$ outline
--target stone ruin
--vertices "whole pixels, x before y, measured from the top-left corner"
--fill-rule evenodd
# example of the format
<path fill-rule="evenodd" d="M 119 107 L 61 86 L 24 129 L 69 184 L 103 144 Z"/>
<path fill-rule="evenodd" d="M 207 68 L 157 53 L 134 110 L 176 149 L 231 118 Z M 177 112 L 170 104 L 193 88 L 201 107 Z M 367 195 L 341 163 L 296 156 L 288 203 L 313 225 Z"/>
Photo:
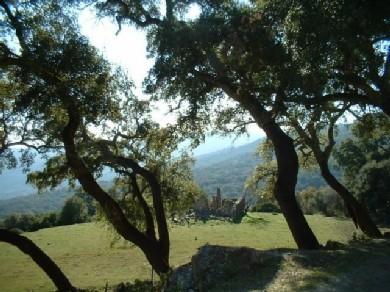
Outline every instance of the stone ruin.
<path fill-rule="evenodd" d="M 246 205 L 245 196 L 238 199 L 234 199 L 222 198 L 221 192 L 220 188 L 217 188 L 217 193 L 209 200 L 205 197 L 203 197 L 196 202 L 194 206 L 194 210 L 196 218 L 203 220 L 207 220 L 210 216 L 217 217 L 230 218 L 234 222 L 240 222 L 242 218 L 246 213 L 247 210 Z"/>

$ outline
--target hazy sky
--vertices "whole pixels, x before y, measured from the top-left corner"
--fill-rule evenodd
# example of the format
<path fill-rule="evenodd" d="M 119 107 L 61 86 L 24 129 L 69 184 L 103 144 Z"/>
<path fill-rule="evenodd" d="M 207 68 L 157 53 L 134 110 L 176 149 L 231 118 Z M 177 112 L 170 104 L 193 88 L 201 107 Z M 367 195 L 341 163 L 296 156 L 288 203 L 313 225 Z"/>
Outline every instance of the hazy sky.
<path fill-rule="evenodd" d="M 138 96 L 142 96 L 142 81 L 146 76 L 148 71 L 153 64 L 153 60 L 146 58 L 146 37 L 144 32 L 128 25 L 123 25 L 121 30 L 117 35 L 118 27 L 111 19 L 106 18 L 100 19 L 96 18 L 92 8 L 86 8 L 81 13 L 79 19 L 81 27 L 81 32 L 88 37 L 93 45 L 99 49 L 108 60 L 114 64 L 119 65 L 126 70 L 136 86 L 135 92 Z M 159 103 L 157 108 L 153 114 L 154 118 L 164 124 L 174 121 L 174 117 L 166 115 L 168 108 L 164 103 Z M 243 137 L 236 140 L 233 145 L 240 145 L 252 141 L 260 136 L 264 136 L 263 132 L 256 126 L 252 126 L 249 130 L 250 132 L 250 137 Z M 200 154 L 210 151 L 211 145 L 202 145 L 195 153 Z M 224 139 L 227 144 L 221 145 L 218 149 L 233 146 L 231 139 Z M 189 12 L 189 15 L 196 15 L 198 9 L 194 8 Z M 209 139 L 210 143 L 214 139 Z"/>

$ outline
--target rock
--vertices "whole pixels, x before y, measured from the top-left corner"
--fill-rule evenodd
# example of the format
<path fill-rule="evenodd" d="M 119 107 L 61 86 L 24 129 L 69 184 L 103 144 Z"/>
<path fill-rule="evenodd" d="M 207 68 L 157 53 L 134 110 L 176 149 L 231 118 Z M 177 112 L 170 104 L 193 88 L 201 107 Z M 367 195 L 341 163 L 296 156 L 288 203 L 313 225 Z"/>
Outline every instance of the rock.
<path fill-rule="evenodd" d="M 345 248 L 345 244 L 341 243 L 336 241 L 328 240 L 326 244 L 325 245 L 325 249 L 334 250 L 341 249 Z"/>
<path fill-rule="evenodd" d="M 265 265 L 265 262 L 272 257 L 275 257 L 275 253 L 266 252 L 244 247 L 226 247 L 209 245 L 205 245 L 199 249 L 198 253 L 192 257 L 191 267 L 187 266 L 187 272 L 191 274 L 191 278 L 187 273 L 185 277 L 188 277 L 190 285 L 182 286 L 184 289 L 178 291 L 190 291 L 189 288 L 199 292 L 208 291 L 215 286 L 218 282 L 227 280 L 234 276 L 239 276 L 255 269 L 257 270 Z M 183 275 L 181 279 L 185 279 Z M 277 256 L 281 257 L 278 253 Z"/>
<path fill-rule="evenodd" d="M 188 263 L 184 265 L 179 267 L 173 271 L 167 282 L 167 284 L 164 290 L 164 291 L 169 292 L 179 291 L 186 292 L 194 292 L 195 290 L 194 285 L 195 287 L 192 272 L 192 263 Z"/>

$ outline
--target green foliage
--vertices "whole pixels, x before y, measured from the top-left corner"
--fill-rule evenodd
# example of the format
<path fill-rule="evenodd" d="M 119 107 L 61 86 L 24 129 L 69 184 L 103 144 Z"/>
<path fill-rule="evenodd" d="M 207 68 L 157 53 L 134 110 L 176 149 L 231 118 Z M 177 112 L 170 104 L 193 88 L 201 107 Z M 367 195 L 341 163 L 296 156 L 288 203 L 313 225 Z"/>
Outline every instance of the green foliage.
<path fill-rule="evenodd" d="M 137 279 L 137 280 L 134 281 L 134 283 L 122 283 L 116 286 L 113 291 L 116 292 L 139 292 L 150 291 L 150 292 L 154 291 L 158 292 L 157 287 L 154 287 L 152 281 L 141 281 Z"/>
<path fill-rule="evenodd" d="M 277 163 L 274 157 L 274 150 L 271 141 L 265 139 L 258 147 L 257 153 L 262 159 L 261 163 L 257 165 L 251 176 L 247 179 L 246 184 L 246 188 L 254 191 L 258 190 L 258 195 L 261 200 L 272 201 L 274 202 L 274 197 L 273 197 L 276 180 L 277 172 Z"/>
<path fill-rule="evenodd" d="M 378 220 L 384 222 L 390 222 L 390 190 L 388 182 L 390 178 L 390 120 L 385 114 L 377 114 L 366 115 L 360 120 L 354 123 L 352 129 L 353 137 L 345 141 L 338 147 L 334 156 L 344 174 L 343 178 L 346 184 L 356 196 L 360 200 L 368 207 L 370 213 Z"/>
<path fill-rule="evenodd" d="M 258 201 L 254 207 L 252 208 L 253 212 L 261 212 L 276 213 L 280 213 L 280 208 L 275 204 L 270 202 L 262 203 L 261 199 L 260 201 L 259 199 Z"/>
<path fill-rule="evenodd" d="M 53 213 L 40 214 L 36 215 L 30 214 L 14 214 L 8 217 L 4 220 L 2 224 L 4 228 L 11 229 L 16 228 L 25 231 L 36 231 L 43 228 L 48 228 L 58 226 L 58 214 L 53 212 Z"/>
<path fill-rule="evenodd" d="M 9 26 L 10 36 L 0 29 L 0 39 L 4 41 L 0 51 L 0 64 L 6 73 L 0 76 L 1 81 L 10 79 L 17 92 L 8 98 L 12 115 L 19 117 L 28 114 L 27 126 L 23 123 L 16 126 L 15 134 L 5 138 L 13 140 L 5 146 L 22 145 L 46 155 L 46 164 L 43 170 L 30 173 L 27 180 L 40 190 L 53 189 L 66 180 L 74 187 L 77 179 L 85 191 L 96 199 L 108 220 L 122 236 L 142 247 L 153 267 L 162 270 L 168 270 L 169 238 L 164 208 L 181 209 L 190 204 L 193 196 L 198 190 L 187 172 L 182 172 L 177 163 L 185 158 L 173 159 L 173 153 L 184 138 L 173 126 L 162 127 L 152 121 L 150 101 L 137 99 L 132 93 L 133 85 L 123 70 L 113 67 L 79 32 L 72 9 L 62 1 L 10 3 L 2 2 L 0 12 L 4 19 L 0 26 Z M 79 197 L 73 197 L 66 202 L 59 216 L 60 225 L 86 221 L 87 209 L 83 199 Z M 116 183 L 111 190 L 103 190 L 102 185 L 97 182 L 106 166 L 116 173 Z M 5 41 L 13 37 L 17 43 L 16 50 Z M 24 129 L 28 129 L 28 136 L 22 135 Z M 160 251 L 157 258 L 155 249 Z M 187 185 L 192 190 L 186 191 Z"/>
<path fill-rule="evenodd" d="M 389 185 L 390 173 L 390 158 L 379 162 L 373 161 L 367 162 L 360 170 L 358 175 L 355 179 L 355 184 L 353 189 L 360 200 L 364 202 L 374 216 L 374 218 L 383 223 L 390 224 L 390 189 Z"/>
<path fill-rule="evenodd" d="M 326 216 L 341 217 L 345 215 L 345 208 L 342 200 L 338 194 L 329 187 L 324 187 L 317 189 L 313 187 L 309 187 L 297 193 L 297 199 L 302 209 L 305 214 L 322 214 Z"/>
<path fill-rule="evenodd" d="M 58 220 L 60 225 L 71 225 L 73 224 L 86 222 L 88 213 L 87 207 L 82 199 L 76 196 L 73 196 L 65 201 L 65 203 L 60 213 L 59 214 Z"/>

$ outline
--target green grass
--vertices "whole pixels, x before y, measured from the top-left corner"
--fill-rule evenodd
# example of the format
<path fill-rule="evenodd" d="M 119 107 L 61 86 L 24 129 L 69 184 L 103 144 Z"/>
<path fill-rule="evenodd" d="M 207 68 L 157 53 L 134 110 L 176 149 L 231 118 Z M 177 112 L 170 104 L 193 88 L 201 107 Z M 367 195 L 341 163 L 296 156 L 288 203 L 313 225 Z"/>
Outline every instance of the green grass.
<path fill-rule="evenodd" d="M 75 286 L 85 288 L 97 288 L 102 289 L 106 284 L 113 285 L 122 282 L 128 282 L 137 279 L 151 279 L 151 268 L 138 248 L 132 247 L 125 243 L 119 243 L 110 249 L 110 237 L 106 231 L 94 223 L 44 229 L 37 232 L 24 233 L 53 258 L 70 279 Z M 235 224 L 223 221 L 210 221 L 206 223 L 199 222 L 189 227 L 185 226 L 171 226 L 171 265 L 176 266 L 189 262 L 191 257 L 199 247 L 207 243 L 212 244 L 231 246 L 246 246 L 260 249 L 281 248 L 295 248 L 295 244 L 284 219 L 280 214 L 276 215 L 268 213 L 252 213 L 239 224 Z M 52 291 L 56 289 L 46 276 L 29 258 L 14 247 L 0 242 L 0 291 Z M 324 243 L 328 240 L 347 242 L 355 230 L 351 222 L 347 220 L 314 215 L 307 217 L 309 223 L 320 242 Z"/>

